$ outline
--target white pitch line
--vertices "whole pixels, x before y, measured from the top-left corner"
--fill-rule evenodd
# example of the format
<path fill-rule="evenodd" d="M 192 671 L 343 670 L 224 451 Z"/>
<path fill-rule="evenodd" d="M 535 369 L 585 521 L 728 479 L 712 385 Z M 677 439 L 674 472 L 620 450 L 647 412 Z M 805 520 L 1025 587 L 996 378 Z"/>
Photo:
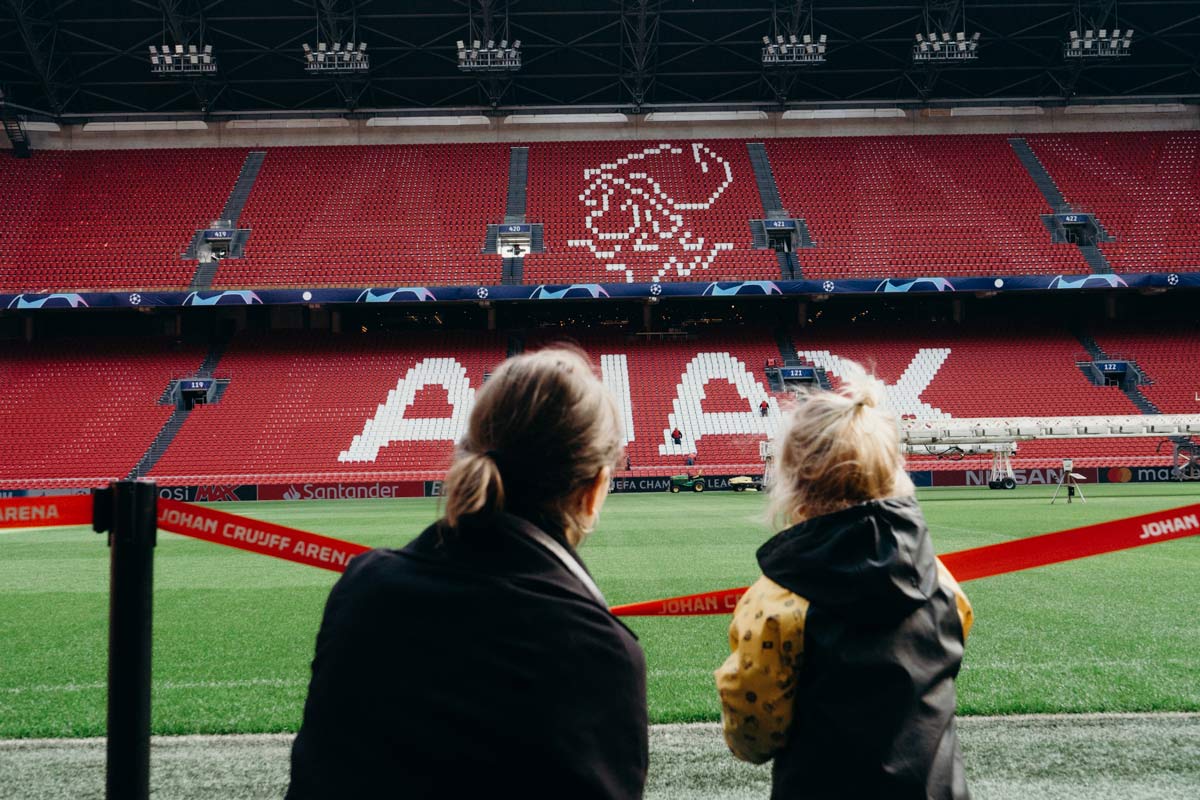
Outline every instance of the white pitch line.
<path fill-rule="evenodd" d="M 1086 712 L 1079 713 L 1031 714 L 959 716 L 958 720 L 969 725 L 974 723 L 1037 722 L 1096 722 L 1126 720 L 1200 720 L 1200 712 Z M 184 745 L 191 743 L 290 743 L 295 733 L 256 733 L 252 734 L 208 734 L 156 735 L 151 738 L 156 746 Z M 28 749 L 51 746 L 69 746 L 73 744 L 104 744 L 104 737 L 74 738 L 0 739 L 0 749 Z M 717 722 L 656 723 L 650 726 L 651 733 L 668 734 L 673 732 L 710 730 L 716 734 L 721 730 L 721 724 Z"/>
<path fill-rule="evenodd" d="M 308 686 L 308 680 L 277 678 L 256 678 L 243 680 L 183 681 L 154 681 L 151 686 L 155 690 L 180 690 L 234 688 Z M 57 685 L 37 685 L 21 687 L 0 688 L 0 694 L 12 695 L 46 693 L 47 694 L 102 690 L 107 689 L 107 684 L 102 681 L 92 683 L 72 683 Z"/>

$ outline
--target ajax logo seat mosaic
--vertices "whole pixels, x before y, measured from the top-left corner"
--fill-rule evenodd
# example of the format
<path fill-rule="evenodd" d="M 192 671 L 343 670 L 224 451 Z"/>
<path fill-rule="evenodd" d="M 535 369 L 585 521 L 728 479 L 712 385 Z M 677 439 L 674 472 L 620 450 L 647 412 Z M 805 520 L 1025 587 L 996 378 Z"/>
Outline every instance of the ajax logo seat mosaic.
<path fill-rule="evenodd" d="M 706 436 L 739 435 L 768 436 L 779 419 L 780 408 L 763 383 L 745 363 L 725 352 L 698 352 L 679 376 L 670 405 L 664 408 L 660 427 L 654 424 L 644 408 L 640 432 L 635 426 L 630 387 L 631 378 L 626 354 L 601 354 L 599 358 L 603 383 L 614 395 L 623 424 L 624 442 L 627 446 L 641 436 L 656 440 L 660 456 L 696 454 L 698 442 Z M 450 357 L 431 357 L 420 360 L 404 373 L 345 448 L 336 455 L 341 463 L 376 463 L 382 450 L 398 442 L 457 442 L 463 434 L 477 393 L 462 363 Z M 917 415 L 924 419 L 950 420 L 951 415 L 919 399 L 951 353 L 951 348 L 920 348 L 896 383 L 884 385 L 891 404 L 897 413 Z M 419 393 L 427 387 L 444 389 L 450 408 L 449 416 L 432 418 L 407 416 Z M 707 387 L 713 380 L 731 384 L 744 404 L 740 409 L 706 410 Z M 843 358 L 827 350 L 799 352 L 800 357 L 838 377 L 843 373 Z M 677 429 L 681 433 L 677 443 L 671 433 Z M 760 405 L 765 399 L 767 406 L 765 415 Z"/>
<path fill-rule="evenodd" d="M 721 252 L 733 250 L 733 242 L 712 242 L 696 232 L 697 215 L 711 211 L 734 181 L 731 164 L 702 142 L 678 146 L 663 143 L 632 152 L 617 160 L 584 170 L 585 188 L 578 198 L 587 211 L 583 221 L 587 236 L 568 240 L 570 247 L 586 248 L 612 272 L 624 273 L 625 282 L 644 282 L 689 277 L 697 270 L 707 270 Z M 658 268 L 649 270 L 629 263 L 629 254 L 654 253 Z"/>

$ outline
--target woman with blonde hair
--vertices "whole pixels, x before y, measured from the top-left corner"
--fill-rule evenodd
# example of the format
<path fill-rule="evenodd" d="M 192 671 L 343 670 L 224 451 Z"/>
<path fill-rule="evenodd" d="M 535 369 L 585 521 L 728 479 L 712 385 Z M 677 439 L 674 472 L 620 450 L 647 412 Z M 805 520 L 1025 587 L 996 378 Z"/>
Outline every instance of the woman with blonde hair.
<path fill-rule="evenodd" d="M 318 637 L 303 722 L 294 744 L 288 798 L 485 797 L 640 798 L 648 765 L 644 657 L 636 638 L 611 613 L 575 550 L 595 525 L 623 447 L 616 405 L 579 351 L 552 349 L 508 359 L 481 389 L 445 484 L 445 516 L 401 550 L 374 550 L 356 558 L 332 590 Z"/>
<path fill-rule="evenodd" d="M 716 672 L 726 741 L 736 757 L 758 764 L 773 759 L 773 798 L 865 798 L 959 800 L 968 796 L 955 724 L 956 681 L 973 615 L 964 593 L 936 557 L 904 463 L 894 414 L 884 408 L 884 386 L 853 363 L 844 370 L 840 391 L 809 393 L 784 417 L 774 443 L 776 469 L 769 491 L 773 521 L 785 527 L 757 551 L 762 576 L 739 601 L 729 631 L 731 655 Z"/>

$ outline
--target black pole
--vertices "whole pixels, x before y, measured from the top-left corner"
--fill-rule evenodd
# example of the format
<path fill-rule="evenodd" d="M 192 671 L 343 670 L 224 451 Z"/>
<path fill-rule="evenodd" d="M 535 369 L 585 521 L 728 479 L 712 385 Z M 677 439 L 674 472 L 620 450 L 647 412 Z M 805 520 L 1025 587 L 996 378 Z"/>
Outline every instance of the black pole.
<path fill-rule="evenodd" d="M 124 480 L 113 482 L 109 488 L 96 492 L 94 528 L 99 532 L 108 532 L 110 551 L 110 597 L 106 785 L 106 797 L 110 800 L 149 800 L 153 555 L 156 541 L 157 491 L 154 482 Z"/>

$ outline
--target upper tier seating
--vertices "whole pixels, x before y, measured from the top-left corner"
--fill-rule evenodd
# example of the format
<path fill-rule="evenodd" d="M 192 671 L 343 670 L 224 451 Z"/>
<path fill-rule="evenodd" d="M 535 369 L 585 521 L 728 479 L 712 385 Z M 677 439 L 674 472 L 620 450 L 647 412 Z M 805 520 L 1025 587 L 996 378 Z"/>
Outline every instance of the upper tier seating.
<path fill-rule="evenodd" d="M 181 259 L 196 229 L 205 227 L 219 215 L 236 180 L 247 151 L 231 149 L 111 151 L 37 151 L 30 160 L 0 157 L 0 292 L 42 292 L 170 287 L 187 287 L 196 269 L 196 262 Z"/>
<path fill-rule="evenodd" d="M 805 278 L 868 278 L 934 276 L 1090 273 L 1090 269 L 1074 245 L 1053 245 L 1039 215 L 1052 212 L 1003 136 L 911 136 L 835 138 L 773 139 L 765 142 L 783 204 L 792 216 L 805 219 L 816 248 L 796 251 Z"/>
<path fill-rule="evenodd" d="M 423 480 L 441 479 L 450 463 L 455 441 L 465 427 L 467 414 L 485 373 L 505 358 L 502 338 L 478 333 L 407 332 L 399 335 L 332 337 L 316 334 L 243 335 L 235 338 L 221 360 L 217 374 L 232 380 L 220 404 L 195 408 L 151 476 L 165 483 L 193 483 L 196 476 L 214 476 L 225 482 L 247 483 L 292 480 L 378 478 L 381 472 L 403 472 L 407 478 Z"/>
<path fill-rule="evenodd" d="M 6 342 L 0 352 L 0 427 L 4 441 L 4 454 L 0 461 L 0 488 L 35 486 L 94 486 L 126 476 L 146 451 L 172 412 L 172 406 L 157 405 L 170 380 L 192 375 L 204 359 L 204 349 L 193 346 L 177 346 L 165 339 L 90 338 L 47 341 L 30 345 Z"/>
<path fill-rule="evenodd" d="M 765 216 L 744 141 L 710 140 L 534 143 L 529 146 L 528 221 L 544 223 L 545 252 L 524 257 L 525 283 L 607 283 L 660 281 L 777 280 L 782 276 L 773 251 L 753 250 L 748 220 Z"/>
<path fill-rule="evenodd" d="M 1078 211 L 1092 213 L 1116 240 L 1098 245 L 1115 272 L 1164 272 L 1200 270 L 1200 134 L 1195 131 L 1045 135 L 1027 137 L 1030 144 L 1068 202 Z"/>
<path fill-rule="evenodd" d="M 269 148 L 241 218 L 241 226 L 253 229 L 244 258 L 223 261 L 214 284 L 222 287 L 300 285 L 404 285 L 499 284 L 503 262 L 497 254 L 482 254 L 486 225 L 504 220 L 509 147 L 491 144 L 436 145 L 307 147 Z"/>
<path fill-rule="evenodd" d="M 245 258 L 223 260 L 214 279 L 217 287 L 497 284 L 503 271 L 499 255 L 481 253 L 487 226 L 504 218 L 510 145 L 484 144 L 269 147 L 239 223 L 252 229 Z M 1084 274 L 1091 270 L 1074 245 L 1052 244 L 1039 216 L 1052 212 L 1002 135 L 765 139 L 783 204 L 792 215 L 806 220 L 815 246 L 795 253 L 804 277 L 817 279 L 1030 274 Z M 544 225 L 544 253 L 525 256 L 524 279 L 527 284 L 650 281 L 778 280 L 782 275 L 773 251 L 753 249 L 749 220 L 765 216 L 744 140 L 684 140 L 530 143 L 526 219 Z M 0 293 L 188 287 L 197 262 L 180 258 L 195 231 L 221 214 L 247 150 L 216 148 L 187 150 L 37 151 L 30 160 L 0 158 Z M 1200 271 L 1200 133 L 1030 135 L 1027 139 L 1072 206 L 1095 215 L 1117 241 L 1100 245 L 1115 271 Z"/>

